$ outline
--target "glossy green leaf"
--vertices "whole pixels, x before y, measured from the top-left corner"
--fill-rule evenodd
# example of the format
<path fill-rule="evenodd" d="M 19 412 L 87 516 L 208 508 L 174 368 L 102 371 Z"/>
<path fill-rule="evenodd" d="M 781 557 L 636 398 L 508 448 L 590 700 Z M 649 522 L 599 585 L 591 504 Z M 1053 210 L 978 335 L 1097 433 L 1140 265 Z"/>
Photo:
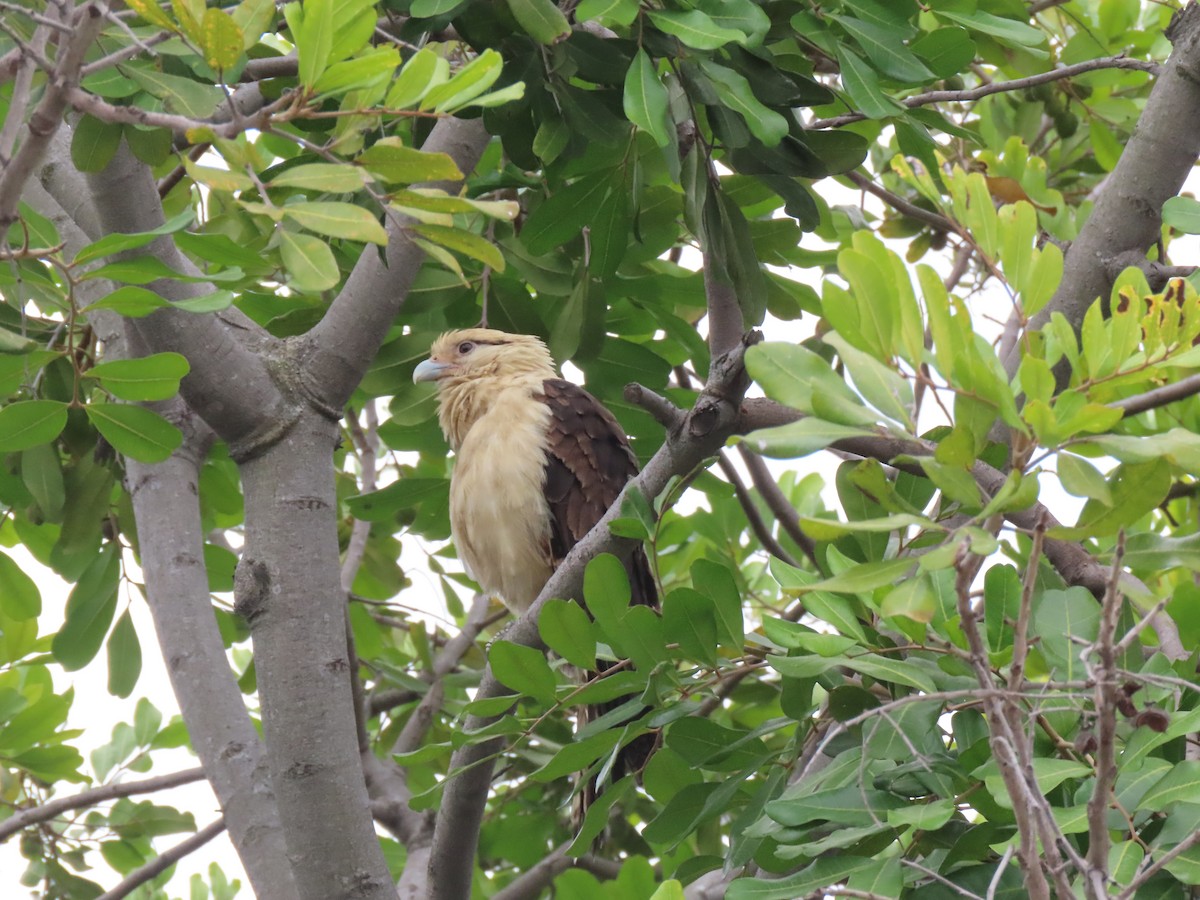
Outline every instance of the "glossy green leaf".
<path fill-rule="evenodd" d="M 92 660 L 100 648 L 112 622 L 116 607 L 121 565 L 117 546 L 109 542 L 79 578 L 68 598 L 64 625 L 54 637 L 51 646 L 55 658 L 69 671 L 80 669 Z"/>
<path fill-rule="evenodd" d="M 82 172 L 98 172 L 104 169 L 111 160 L 121 142 L 122 129 L 120 125 L 108 123 L 89 115 L 84 114 L 78 122 L 72 132 L 71 147 L 71 158 L 75 168 Z"/>
<path fill-rule="evenodd" d="M 387 233 L 371 211 L 349 203 L 334 201 L 319 201 L 292 205 L 284 208 L 283 213 L 285 217 L 310 230 L 331 237 L 382 244 L 387 244 Z"/>
<path fill-rule="evenodd" d="M 32 619 L 40 615 L 42 607 L 40 593 L 36 584 L 18 565 L 11 557 L 0 551 L 0 612 L 12 620 L 21 621 Z"/>
<path fill-rule="evenodd" d="M 570 35 L 571 27 L 565 16 L 551 0 L 506 0 L 513 16 L 524 31 L 540 44 L 549 45 L 555 44 Z"/>
<path fill-rule="evenodd" d="M 473 100 L 486 92 L 499 78 L 502 68 L 502 60 L 500 54 L 492 49 L 488 49 L 475 58 L 454 75 L 450 80 L 429 90 L 420 102 L 420 109 L 432 109 L 439 112 L 451 112 L 469 104 Z"/>
<path fill-rule="evenodd" d="M 352 193 L 362 188 L 364 180 L 361 170 L 346 165 L 327 163 L 310 163 L 289 168 L 275 176 L 268 184 L 272 187 L 292 186 L 331 193 Z"/>
<path fill-rule="evenodd" d="M 587 670 L 595 667 L 596 647 L 592 623 L 586 612 L 575 602 L 552 599 L 543 607 L 538 621 L 540 634 L 549 648 L 580 669 Z"/>
<path fill-rule="evenodd" d="M 643 49 L 639 49 L 630 65 L 624 85 L 623 104 L 625 115 L 638 128 L 649 133 L 659 147 L 664 147 L 669 143 L 668 93 L 659 78 L 652 61 Z"/>
<path fill-rule="evenodd" d="M 700 64 L 703 71 L 715 88 L 718 96 L 725 106 L 741 115 L 752 134 L 767 147 L 776 146 L 790 130 L 788 120 L 781 114 L 767 107 L 755 96 L 750 83 L 743 75 L 727 67 L 702 59 Z"/>
<path fill-rule="evenodd" d="M 142 664 L 141 647 L 130 613 L 127 609 L 116 623 L 107 641 L 108 671 L 108 692 L 114 696 L 123 698 L 130 697 L 140 676 Z"/>
<path fill-rule="evenodd" d="M 905 107 L 885 93 L 880 86 L 878 77 L 875 71 L 853 52 L 844 47 L 838 47 L 839 72 L 843 86 L 857 110 L 870 118 L 886 118 L 904 113 Z"/>
<path fill-rule="evenodd" d="M 164 461 L 180 445 L 182 438 L 180 430 L 149 409 L 137 406 L 93 402 L 86 405 L 87 416 L 104 437 L 117 451 L 138 461 L 150 463 Z"/>
<path fill-rule="evenodd" d="M 67 421 L 67 407 L 65 403 L 48 400 L 17 401 L 0 408 L 0 452 L 8 452 L 21 450 L 52 441 L 61 433 Z"/>
<path fill-rule="evenodd" d="M 504 272 L 506 265 L 505 259 L 496 246 L 481 236 L 463 230 L 428 224 L 419 224 L 411 226 L 412 231 L 430 241 L 479 261 L 498 272 Z"/>
<path fill-rule="evenodd" d="M 305 292 L 318 292 L 327 290 L 337 285 L 341 277 L 334 254 L 326 242 L 312 235 L 282 229 L 277 232 L 279 238 L 281 257 L 288 276 L 288 284 L 297 290 Z"/>
<path fill-rule="evenodd" d="M 231 16 L 219 9 L 210 8 L 205 10 L 200 29 L 201 45 L 205 60 L 209 66 L 218 71 L 231 68 L 238 62 L 243 53 L 244 37 L 241 29 Z"/>
<path fill-rule="evenodd" d="M 701 50 L 714 50 L 733 42 L 744 42 L 747 36 L 740 31 L 718 25 L 710 16 L 698 9 L 686 11 L 665 10 L 661 11 L 651 10 L 648 14 L 651 21 L 664 32 L 677 38 L 686 46 Z"/>
<path fill-rule="evenodd" d="M 863 50 L 868 59 L 882 75 L 902 83 L 921 83 L 934 80 L 935 76 L 904 44 L 895 31 L 874 23 L 848 16 L 830 16 L 841 25 L 854 39 Z"/>
<path fill-rule="evenodd" d="M 405 63 L 389 91 L 385 102 L 389 108 L 402 109 L 417 104 L 429 91 L 449 79 L 449 63 L 444 59 L 427 48 L 422 48 Z"/>
<path fill-rule="evenodd" d="M 458 180 L 464 177 L 448 154 L 421 151 L 404 146 L 398 139 L 386 138 L 375 143 L 358 157 L 358 163 L 386 182 L 408 184 L 427 181 Z"/>
<path fill-rule="evenodd" d="M 689 588 L 677 588 L 669 593 L 662 601 L 664 630 L 679 644 L 681 650 L 687 658 L 716 666 L 717 622 L 716 610 L 711 598 L 699 591 Z"/>
<path fill-rule="evenodd" d="M 543 654 L 536 649 L 501 640 L 493 643 L 489 652 L 489 660 L 494 676 L 508 687 L 531 697 L 546 705 L 553 704 L 556 680 Z"/>
<path fill-rule="evenodd" d="M 145 401 L 164 400 L 178 393 L 180 380 L 191 370 L 186 358 L 176 353 L 160 353 L 144 357 L 100 363 L 88 370 L 87 376 L 98 380 L 105 389 L 118 398 L 133 401 Z"/>

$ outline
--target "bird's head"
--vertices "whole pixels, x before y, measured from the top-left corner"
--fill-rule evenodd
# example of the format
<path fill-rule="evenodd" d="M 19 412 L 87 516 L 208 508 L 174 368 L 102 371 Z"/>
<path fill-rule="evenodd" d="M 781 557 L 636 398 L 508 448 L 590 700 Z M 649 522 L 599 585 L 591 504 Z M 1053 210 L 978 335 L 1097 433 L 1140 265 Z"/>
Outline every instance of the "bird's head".
<path fill-rule="evenodd" d="M 448 332 L 437 339 L 431 347 L 430 357 L 419 364 L 413 372 L 413 382 L 435 382 L 439 393 L 439 422 L 452 448 L 457 451 L 472 425 L 489 410 L 499 397 L 514 389 L 538 392 L 545 379 L 557 377 L 552 359 L 544 343 L 536 337 L 479 328 Z"/>
<path fill-rule="evenodd" d="M 476 328 L 448 332 L 439 337 L 432 345 L 429 358 L 418 365 L 413 374 L 414 382 L 436 382 L 442 391 L 451 386 L 464 386 L 497 379 L 506 381 L 528 375 L 542 378 L 555 377 L 552 359 L 544 343 L 535 336 L 514 334 L 490 329 Z"/>

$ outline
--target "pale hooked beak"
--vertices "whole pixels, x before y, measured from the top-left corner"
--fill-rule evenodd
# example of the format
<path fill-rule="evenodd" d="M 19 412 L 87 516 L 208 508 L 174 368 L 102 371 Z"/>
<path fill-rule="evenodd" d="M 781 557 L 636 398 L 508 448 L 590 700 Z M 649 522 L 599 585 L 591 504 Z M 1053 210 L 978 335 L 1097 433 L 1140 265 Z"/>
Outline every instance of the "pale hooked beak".
<path fill-rule="evenodd" d="M 418 383 L 436 381 L 448 372 L 454 366 L 450 363 L 438 362 L 432 359 L 427 359 L 418 364 L 413 373 L 413 382 Z"/>

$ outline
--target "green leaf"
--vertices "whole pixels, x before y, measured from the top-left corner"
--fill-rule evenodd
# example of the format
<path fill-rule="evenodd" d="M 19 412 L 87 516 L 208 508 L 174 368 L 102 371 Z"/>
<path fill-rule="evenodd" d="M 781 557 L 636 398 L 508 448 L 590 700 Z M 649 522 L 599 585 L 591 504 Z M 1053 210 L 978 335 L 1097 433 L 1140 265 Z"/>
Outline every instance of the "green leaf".
<path fill-rule="evenodd" d="M 571 27 L 565 16 L 551 0 L 507 0 L 509 8 L 522 29 L 539 43 L 545 45 L 552 45 L 571 35 Z"/>
<path fill-rule="evenodd" d="M 0 409 L 0 452 L 8 452 L 21 450 L 52 441 L 62 432 L 67 420 L 67 405 L 58 401 L 44 400 L 30 400 L 12 403 Z"/>
<path fill-rule="evenodd" d="M 909 47 L 939 78 L 949 78 L 964 71 L 975 58 L 977 47 L 966 30 L 956 25 L 934 29 L 911 43 Z"/>
<path fill-rule="evenodd" d="M 345 164 L 323 163 L 313 163 L 290 167 L 267 182 L 270 187 L 281 187 L 288 186 L 304 188 L 331 193 L 351 193 L 361 189 L 364 183 L 364 176 L 360 169 Z"/>
<path fill-rule="evenodd" d="M 510 688 L 529 696 L 546 705 L 553 705 L 556 679 L 543 654 L 536 649 L 499 640 L 491 645 L 488 656 L 492 671 L 496 678 Z"/>
<path fill-rule="evenodd" d="M 104 437 L 117 451 L 138 461 L 150 463 L 164 461 L 180 444 L 183 439 L 179 429 L 145 407 L 92 402 L 85 407 L 88 417 Z"/>
<path fill-rule="evenodd" d="M 659 78 L 653 62 L 643 49 L 639 48 L 628 70 L 624 86 L 623 106 L 626 117 L 638 128 L 649 133 L 659 147 L 665 147 L 669 142 L 668 93 Z"/>
<path fill-rule="evenodd" d="M 846 16 L 832 15 L 832 19 L 838 22 L 860 46 L 876 69 L 889 78 L 902 83 L 920 83 L 934 80 L 936 76 L 909 50 L 905 47 L 900 37 L 895 31 L 870 22 Z"/>
<path fill-rule="evenodd" d="M 577 235 L 584 226 L 589 223 L 609 191 L 614 189 L 615 172 L 599 172 L 580 179 L 554 193 L 529 214 L 520 232 L 521 240 L 533 255 L 538 256 L 545 254 Z"/>
<path fill-rule="evenodd" d="M 51 647 L 54 656 L 67 671 L 75 671 L 87 665 L 98 652 L 111 623 L 116 608 L 120 570 L 120 557 L 116 543 L 108 543 L 84 571 L 68 597 L 64 625 L 52 640 Z"/>
<path fill-rule="evenodd" d="M 302 85 L 312 88 L 328 64 L 334 33 L 333 0 L 305 0 L 302 8 L 297 5 L 296 14 L 288 17 L 299 58 L 298 75 Z"/>
<path fill-rule="evenodd" d="M 701 50 L 714 50 L 732 42 L 742 43 L 746 41 L 747 36 L 740 31 L 720 26 L 707 14 L 697 9 L 685 11 L 649 11 L 648 16 L 655 25 L 664 32 L 678 38 L 684 45 Z"/>
<path fill-rule="evenodd" d="M 1092 464 L 1081 458 L 1067 453 L 1059 453 L 1057 460 L 1057 470 L 1064 489 L 1073 496 L 1097 500 L 1107 506 L 1113 506 L 1113 498 L 1107 479 Z"/>
<path fill-rule="evenodd" d="M 741 115 L 753 135 L 766 146 L 771 147 L 777 145 L 789 131 L 789 121 L 781 114 L 765 106 L 754 94 L 749 81 L 736 71 L 709 61 L 701 57 L 699 61 L 701 68 L 713 85 L 720 100 L 729 108 Z"/>
<path fill-rule="evenodd" d="M 885 93 L 880 86 L 878 77 L 873 69 L 867 65 L 854 53 L 844 46 L 839 44 L 837 56 L 842 84 L 858 111 L 870 118 L 885 118 L 898 115 L 905 111 L 905 107 Z"/>
<path fill-rule="evenodd" d="M 690 659 L 707 663 L 712 666 L 716 665 L 717 624 L 716 611 L 710 597 L 692 588 L 676 588 L 663 599 L 663 622 L 665 633 L 678 643 L 682 652 Z"/>
<path fill-rule="evenodd" d="M 496 246 L 481 236 L 460 229 L 430 224 L 416 224 L 410 227 L 412 231 L 437 244 L 475 259 L 489 266 L 497 272 L 504 272 L 506 263 L 504 257 Z"/>
<path fill-rule="evenodd" d="M 231 68 L 239 61 L 243 53 L 244 37 L 242 30 L 230 15 L 218 9 L 208 7 L 205 11 L 200 30 L 201 46 L 206 63 L 212 68 L 219 71 Z"/>
<path fill-rule="evenodd" d="M 589 562 L 585 570 L 584 593 L 587 609 L 599 624 L 610 634 L 617 630 L 617 624 L 628 609 L 632 595 L 628 577 L 623 564 L 616 556 L 604 552 Z"/>
<path fill-rule="evenodd" d="M 281 228 L 277 233 L 279 238 L 282 263 L 288 275 L 288 285 L 302 292 L 321 292 L 334 287 L 340 280 L 340 274 L 335 257 L 328 244 L 315 236 L 291 231 Z"/>
<path fill-rule="evenodd" d="M 1200 234 L 1200 201 L 1190 197 L 1175 196 L 1168 199 L 1164 204 L 1162 210 L 1162 219 L 1164 224 L 1184 233 L 1189 234 Z"/>
<path fill-rule="evenodd" d="M 42 612 L 40 593 L 36 584 L 8 555 L 0 551 L 0 613 L 12 620 L 23 621 L 36 618 Z"/>
<path fill-rule="evenodd" d="M 839 441 L 860 437 L 871 437 L 876 433 L 869 429 L 846 426 L 812 417 L 806 417 L 795 422 L 753 432 L 739 439 L 758 452 L 773 458 L 799 458 L 823 449 Z"/>
<path fill-rule="evenodd" d="M 85 113 L 79 120 L 72 133 L 71 158 L 75 168 L 82 172 L 98 173 L 108 165 L 120 144 L 122 132 L 122 125 L 107 123 Z"/>
<path fill-rule="evenodd" d="M 580 22 L 595 20 L 621 25 L 628 26 L 636 19 L 639 9 L 638 0 L 581 0 L 575 11 L 575 19 Z"/>
<path fill-rule="evenodd" d="M 595 668 L 596 648 L 592 623 L 585 611 L 577 603 L 552 598 L 544 606 L 539 617 L 539 632 L 549 648 L 581 670 L 589 670 Z"/>
<path fill-rule="evenodd" d="M 168 399 L 178 392 L 180 380 L 188 373 L 190 367 L 185 357 L 176 353 L 160 353 L 145 357 L 100 363 L 86 372 L 86 377 L 98 379 L 104 388 L 118 398 L 131 401 L 151 401 Z"/>
<path fill-rule="evenodd" d="M 792 596 L 802 596 L 811 591 L 822 591 L 844 593 L 864 593 L 886 585 L 896 583 L 909 573 L 916 564 L 912 558 L 906 558 L 870 562 L 855 565 L 845 572 L 825 579 L 802 585 L 781 585 L 786 593 Z"/>
<path fill-rule="evenodd" d="M 370 210 L 349 203 L 334 201 L 319 201 L 302 203 L 284 207 L 283 212 L 285 217 L 312 231 L 332 237 L 387 245 L 387 233 Z"/>
<path fill-rule="evenodd" d="M 968 28 L 991 36 L 1003 43 L 1019 48 L 1029 48 L 1039 46 L 1046 42 L 1046 35 L 1040 30 L 1024 22 L 1003 18 L 981 10 L 970 12 L 943 9 L 939 7 L 932 10 L 936 16 L 955 22 Z"/>
<path fill-rule="evenodd" d="M 48 521 L 57 522 L 61 520 L 65 502 L 65 491 L 63 473 L 58 448 L 53 444 L 38 444 L 21 452 L 20 467 L 22 480 Z"/>
<path fill-rule="evenodd" d="M 502 58 L 495 49 L 487 49 L 459 71 L 447 82 L 430 89 L 419 104 L 421 109 L 432 109 L 438 112 L 452 112 L 468 104 L 488 90 L 498 79 L 502 70 Z"/>
<path fill-rule="evenodd" d="M 125 699 L 131 695 L 140 675 L 142 664 L 141 647 L 135 630 L 130 612 L 127 611 L 119 618 L 108 639 L 107 645 L 108 667 L 108 691 L 111 695 Z"/>
<path fill-rule="evenodd" d="M 333 63 L 321 73 L 313 87 L 314 94 L 326 96 L 341 94 L 352 90 L 369 89 L 381 85 L 388 80 L 400 63 L 399 53 L 393 47 L 377 47 L 357 57 Z"/>
<path fill-rule="evenodd" d="M 458 181 L 464 177 L 448 154 L 421 151 L 406 147 L 395 138 L 385 138 L 375 143 L 358 157 L 358 163 L 388 183 L 402 183 L 407 184 L 430 181 Z"/>
<path fill-rule="evenodd" d="M 715 616 L 719 642 L 734 652 L 742 652 L 744 639 L 744 622 L 742 612 L 742 599 L 732 572 L 727 566 L 708 559 L 699 559 L 691 566 L 692 585 L 711 599 Z"/>
<path fill-rule="evenodd" d="M 389 90 L 385 103 L 391 109 L 401 109 L 416 105 L 430 90 L 449 79 L 449 62 L 427 48 L 422 48 L 404 64 L 395 82 Z"/>
<path fill-rule="evenodd" d="M 174 216 L 158 228 L 145 232 L 131 234 L 111 233 L 84 247 L 76 254 L 74 262 L 77 266 L 108 255 L 126 250 L 139 248 L 151 242 L 160 235 L 176 233 L 188 227 L 195 219 L 195 212 L 189 208 Z"/>
<path fill-rule="evenodd" d="M 221 91 L 214 85 L 204 84 L 185 77 L 165 74 L 152 65 L 122 64 L 122 71 L 153 96 L 161 99 L 168 111 L 196 119 L 204 119 L 210 116 L 224 97 Z"/>

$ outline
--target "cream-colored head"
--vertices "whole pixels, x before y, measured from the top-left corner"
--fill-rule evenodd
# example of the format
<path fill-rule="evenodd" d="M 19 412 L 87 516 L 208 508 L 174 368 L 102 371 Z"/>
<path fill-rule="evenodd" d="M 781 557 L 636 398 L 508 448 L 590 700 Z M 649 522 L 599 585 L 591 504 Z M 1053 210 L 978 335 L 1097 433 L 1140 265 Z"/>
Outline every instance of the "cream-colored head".
<path fill-rule="evenodd" d="M 552 358 L 544 343 L 535 336 L 514 334 L 490 329 L 477 328 L 446 332 L 433 343 L 429 358 L 418 365 L 413 374 L 414 382 L 436 382 L 439 393 L 439 421 L 452 447 L 457 450 L 470 426 L 487 411 L 497 396 L 504 390 L 526 386 L 536 388 L 544 379 L 557 377 Z"/>

